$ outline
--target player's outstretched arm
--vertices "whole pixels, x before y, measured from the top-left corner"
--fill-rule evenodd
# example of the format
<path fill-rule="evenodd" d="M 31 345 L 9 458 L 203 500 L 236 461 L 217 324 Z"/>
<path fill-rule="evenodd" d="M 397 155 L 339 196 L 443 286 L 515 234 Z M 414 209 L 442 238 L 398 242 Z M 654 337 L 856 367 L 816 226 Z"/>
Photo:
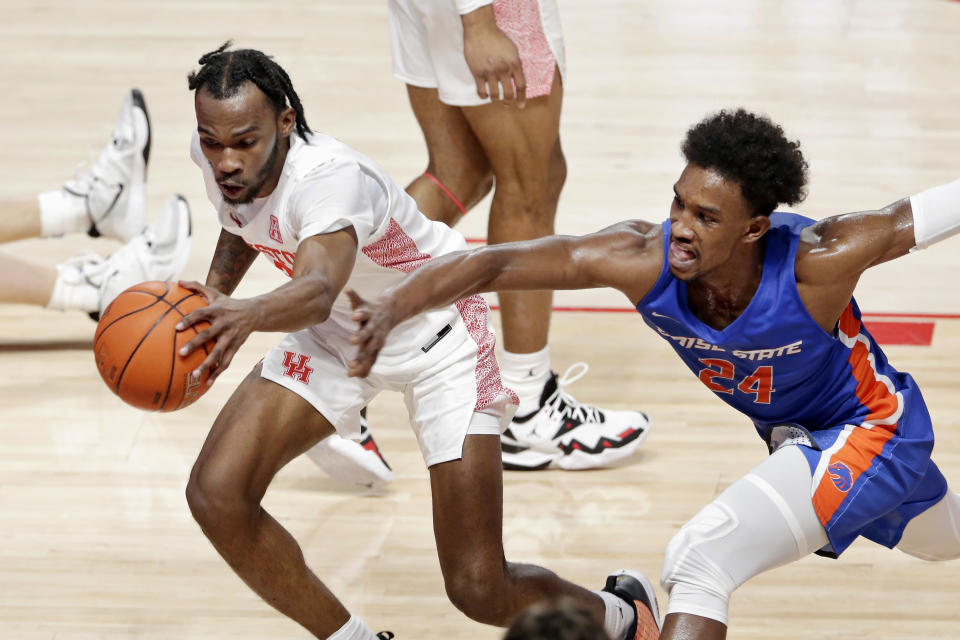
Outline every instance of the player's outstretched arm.
<path fill-rule="evenodd" d="M 222 228 L 206 279 L 206 286 L 215 289 L 224 294 L 231 295 L 259 253 L 246 244 L 242 238 L 223 229 Z"/>
<path fill-rule="evenodd" d="M 359 348 L 349 371 L 352 376 L 367 376 L 391 329 L 403 321 L 429 309 L 447 305 L 474 294 L 497 291 L 579 289 L 609 287 L 621 290 L 635 305 L 655 283 L 662 265 L 662 242 L 660 226 L 632 220 L 587 236 L 551 236 L 531 241 L 500 244 L 451 254 L 429 261 L 392 288 L 386 290 L 374 301 L 368 303 L 349 290 L 354 309 L 354 318 L 360 325 L 352 340 Z"/>
<path fill-rule="evenodd" d="M 810 275 L 823 275 L 829 278 L 841 273 L 857 277 L 866 269 L 902 256 L 913 250 L 925 248 L 960 231 L 960 180 L 933 188 L 893 203 L 880 210 L 845 214 L 824 219 L 804 231 L 803 241 Z"/>
<path fill-rule="evenodd" d="M 293 332 L 324 321 L 328 317 L 334 301 L 347 281 L 356 261 L 357 239 L 353 227 L 334 232 L 313 236 L 302 241 L 298 248 L 291 280 L 271 292 L 250 299 L 233 299 L 212 287 L 193 282 L 182 282 L 183 286 L 201 294 L 208 300 L 208 306 L 190 313 L 177 326 L 178 330 L 183 330 L 199 322 L 209 322 L 210 326 L 202 330 L 180 350 L 185 356 L 209 340 L 216 339 L 216 344 L 195 374 L 200 375 L 205 370 L 210 370 L 209 385 L 229 365 L 236 352 L 253 331 Z"/>
<path fill-rule="evenodd" d="M 796 276 L 801 295 L 810 313 L 825 328 L 831 328 L 848 303 L 859 278 L 866 269 L 899 257 L 960 232 L 960 179 L 893 203 L 880 210 L 845 214 L 824 219 L 803 230 L 796 265 Z"/>

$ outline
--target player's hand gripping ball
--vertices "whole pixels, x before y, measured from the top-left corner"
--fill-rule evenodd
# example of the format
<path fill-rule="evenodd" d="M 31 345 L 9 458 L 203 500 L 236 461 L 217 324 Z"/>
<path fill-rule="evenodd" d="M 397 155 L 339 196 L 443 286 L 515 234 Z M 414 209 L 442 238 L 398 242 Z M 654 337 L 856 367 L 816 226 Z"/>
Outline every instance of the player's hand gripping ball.
<path fill-rule="evenodd" d="M 191 373 L 203 362 L 215 343 L 211 340 L 185 358 L 179 355 L 179 349 L 206 327 L 208 323 L 200 323 L 184 331 L 178 331 L 174 328 L 184 316 L 208 304 L 203 297 L 172 282 L 152 281 L 132 286 L 115 298 L 101 315 L 94 339 L 94 353 L 99 373 L 110 389 L 128 404 L 144 410 L 169 412 L 191 405 L 208 389 L 206 371 L 198 378 Z"/>

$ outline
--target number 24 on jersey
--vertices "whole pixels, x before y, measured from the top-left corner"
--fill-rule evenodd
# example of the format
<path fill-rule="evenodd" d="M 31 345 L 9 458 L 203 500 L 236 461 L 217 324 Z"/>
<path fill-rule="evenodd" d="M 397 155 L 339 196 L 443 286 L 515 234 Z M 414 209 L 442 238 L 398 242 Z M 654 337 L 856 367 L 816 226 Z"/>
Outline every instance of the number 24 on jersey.
<path fill-rule="evenodd" d="M 698 361 L 704 365 L 698 375 L 700 380 L 713 392 L 727 394 L 733 394 L 735 389 L 745 394 L 753 396 L 753 402 L 761 404 L 769 404 L 774 391 L 773 384 L 773 367 L 768 365 L 758 366 L 753 373 L 734 385 L 735 368 L 733 363 L 723 359 L 715 358 L 703 358 Z"/>

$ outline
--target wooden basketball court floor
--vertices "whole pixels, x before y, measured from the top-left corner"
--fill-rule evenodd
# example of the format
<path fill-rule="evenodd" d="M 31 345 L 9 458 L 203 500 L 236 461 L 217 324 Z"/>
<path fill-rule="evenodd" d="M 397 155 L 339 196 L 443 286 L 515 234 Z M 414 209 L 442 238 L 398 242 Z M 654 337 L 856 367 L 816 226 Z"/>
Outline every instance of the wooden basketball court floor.
<path fill-rule="evenodd" d="M 874 207 L 957 177 L 960 140 L 960 3 L 943 0 L 596 0 L 561 3 L 568 61 L 562 134 L 570 170 L 557 221 L 560 232 L 585 233 L 624 218 L 663 219 L 680 169 L 679 141 L 690 124 L 718 108 L 742 105 L 769 114 L 802 143 L 811 168 L 810 197 L 795 210 L 814 217 Z M 0 638 L 16 640 L 303 639 L 308 634 L 255 597 L 219 558 L 190 518 L 183 491 L 190 466 L 217 411 L 245 372 L 280 336 L 254 335 L 213 389 L 194 406 L 174 414 L 147 414 L 125 407 L 97 377 L 90 349 L 94 326 L 84 315 L 0 305 Z M 155 129 L 149 178 L 151 219 L 171 192 L 184 193 L 194 209 L 194 250 L 185 276 L 202 280 L 219 230 L 187 151 L 194 116 L 185 78 L 200 55 L 228 39 L 272 53 L 290 73 L 306 107 L 308 123 L 373 156 L 402 184 L 425 168 L 425 152 L 402 85 L 392 78 L 384 0 L 89 2 L 3 0 L 0 24 L 0 59 L 5 97 L 0 102 L 0 198 L 22 199 L 59 185 L 88 154 L 105 144 L 124 90 L 137 85 L 146 95 Z M 505 543 L 510 559 L 544 563 L 566 577 L 597 589 L 608 572 L 626 565 L 659 576 L 662 549 L 685 520 L 766 455 L 750 424 L 709 394 L 633 313 L 589 310 L 554 314 L 551 348 L 556 369 L 586 360 L 591 372 L 570 389 L 577 397 L 609 408 L 641 408 L 653 417 L 654 431 L 635 458 L 618 470 L 505 474 Z M 341 487 L 300 458 L 281 473 L 266 499 L 267 508 L 293 531 L 318 574 L 375 629 L 394 629 L 400 638 L 499 638 L 502 632 L 467 621 L 444 597 L 430 526 L 428 483 L 399 399 L 384 395 L 373 404 L 370 419 L 398 480 L 380 495 Z M 813 557 L 755 578 L 732 597 L 730 638 L 957 638 L 958 564 L 929 564 L 860 540 L 838 561 Z M 959 239 L 878 268 L 862 279 L 859 304 L 883 333 L 891 361 L 920 381 L 939 434 L 934 456 L 956 488 L 960 478 L 957 372 L 960 354 Z M 51 265 L 81 250 L 111 251 L 111 242 L 74 237 L 7 244 L 1 250 Z M 622 310 L 628 304 L 610 291 L 558 293 L 557 306 Z M 254 266 L 238 295 L 258 293 L 282 281 L 265 261 Z M 484 204 L 461 227 L 467 236 L 484 237 Z"/>

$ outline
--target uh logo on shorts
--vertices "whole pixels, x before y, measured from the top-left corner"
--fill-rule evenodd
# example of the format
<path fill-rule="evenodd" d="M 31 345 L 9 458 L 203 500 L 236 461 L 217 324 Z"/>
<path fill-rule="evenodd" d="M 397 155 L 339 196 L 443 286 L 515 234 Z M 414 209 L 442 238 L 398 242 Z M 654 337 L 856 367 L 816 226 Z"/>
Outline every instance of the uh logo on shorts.
<path fill-rule="evenodd" d="M 313 373 L 314 369 L 308 366 L 310 360 L 310 356 L 289 351 L 284 351 L 283 367 L 285 368 L 283 375 L 296 379 L 305 384 L 309 384 L 309 376 Z"/>

